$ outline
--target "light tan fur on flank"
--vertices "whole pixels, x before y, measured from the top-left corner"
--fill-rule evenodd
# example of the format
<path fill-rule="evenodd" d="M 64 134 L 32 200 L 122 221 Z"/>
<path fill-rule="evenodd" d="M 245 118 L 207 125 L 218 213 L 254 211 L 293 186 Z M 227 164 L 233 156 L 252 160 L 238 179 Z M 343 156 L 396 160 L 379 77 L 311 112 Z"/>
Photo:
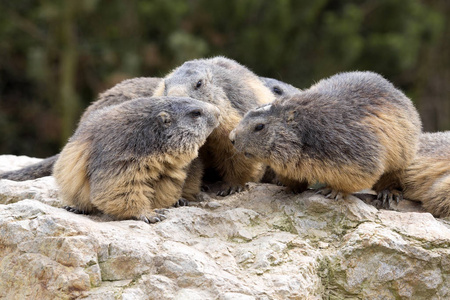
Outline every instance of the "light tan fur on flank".
<path fill-rule="evenodd" d="M 308 183 L 321 182 L 328 187 L 321 192 L 328 196 L 337 199 L 360 190 L 374 188 L 383 200 L 383 204 L 389 202 L 388 196 L 394 193 L 393 189 L 401 187 L 400 179 L 416 153 L 421 127 L 420 118 L 410 99 L 380 75 L 370 72 L 349 72 L 338 74 L 320 81 L 309 89 L 297 92 L 288 97 L 277 99 L 270 105 L 250 110 L 230 135 L 231 140 L 239 151 L 268 165 L 280 176 L 280 181 L 291 190 L 299 192 L 305 189 Z"/>
<path fill-rule="evenodd" d="M 68 143 L 61 152 L 59 159 L 55 162 L 53 173 L 59 187 L 59 195 L 67 205 L 75 206 L 82 211 L 96 211 L 90 200 L 90 184 L 87 177 L 88 151 L 89 143 Z"/>
<path fill-rule="evenodd" d="M 418 148 L 418 143 L 411 143 L 412 140 L 416 140 L 420 132 L 415 124 L 410 121 L 412 113 L 410 111 L 396 108 L 388 104 L 382 110 L 386 112 L 377 112 L 377 119 L 369 117 L 365 119 L 370 128 L 374 130 L 380 144 L 385 145 L 389 145 L 389 147 L 384 147 L 384 153 L 382 156 L 382 165 L 386 167 L 382 175 L 372 187 L 378 194 L 384 190 L 403 189 L 401 179 L 404 175 L 405 170 L 415 156 Z M 392 115 L 392 111 L 396 112 L 395 118 Z"/>
<path fill-rule="evenodd" d="M 198 151 L 214 128 L 219 124 L 220 112 L 215 106 L 189 98 L 164 97 L 141 98 L 96 110 L 87 115 L 61 153 L 54 167 L 54 175 L 59 188 L 61 197 L 68 206 L 69 211 L 86 213 L 100 211 L 117 219 L 138 219 L 150 223 L 160 221 L 162 217 L 155 209 L 171 207 L 180 201 L 182 196 L 192 201 L 200 190 L 201 164 L 194 159 L 198 156 Z M 188 174 L 191 181 L 186 183 Z"/>
<path fill-rule="evenodd" d="M 105 213 L 116 217 L 119 219 L 128 219 L 137 216 L 141 216 L 152 215 L 154 208 L 166 208 L 175 204 L 174 200 L 180 199 L 182 187 L 186 177 L 186 170 L 187 164 L 196 156 L 196 152 L 183 155 L 178 155 L 176 159 L 173 157 L 161 157 L 155 156 L 147 158 L 138 165 L 124 170 L 115 177 L 108 178 L 93 184 L 92 188 L 98 191 L 91 194 L 93 205 Z"/>
<path fill-rule="evenodd" d="M 274 160 L 270 165 L 277 174 L 290 179 L 292 183 L 283 182 L 289 187 L 298 182 L 325 182 L 331 188 L 335 190 L 339 190 L 344 196 L 366 188 L 376 182 L 376 178 L 368 174 L 362 169 L 356 165 L 336 165 L 330 161 L 322 161 L 318 162 L 313 160 L 308 159 L 296 160 L 295 157 L 293 159 L 286 162 L 274 163 Z M 375 171 L 381 176 L 382 169 Z M 295 165 L 295 169 L 290 166 Z M 270 164 L 268 160 L 266 164 Z"/>
<path fill-rule="evenodd" d="M 404 193 L 404 198 L 417 201 L 421 201 L 425 210 L 437 217 L 445 217 L 450 216 L 450 131 L 445 132 L 427 133 L 422 133 L 420 141 L 420 146 L 417 155 L 405 172 L 404 179 L 405 188 Z"/>

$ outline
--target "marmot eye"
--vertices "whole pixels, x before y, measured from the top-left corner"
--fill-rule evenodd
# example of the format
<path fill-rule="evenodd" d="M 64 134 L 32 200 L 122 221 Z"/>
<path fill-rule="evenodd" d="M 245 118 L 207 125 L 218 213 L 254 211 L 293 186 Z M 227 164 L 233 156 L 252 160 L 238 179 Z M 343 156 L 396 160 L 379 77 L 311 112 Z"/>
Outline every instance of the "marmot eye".
<path fill-rule="evenodd" d="M 199 80 L 196 84 L 195 88 L 197 89 L 201 87 L 203 82 L 201 81 L 203 80 Z"/>
<path fill-rule="evenodd" d="M 278 87 L 273 87 L 273 91 L 275 94 L 282 95 L 283 93 L 283 91 Z"/>
<path fill-rule="evenodd" d="M 196 117 L 200 117 L 202 114 L 201 110 L 198 109 L 196 110 L 191 111 L 191 116 Z"/>
<path fill-rule="evenodd" d="M 262 129 L 266 126 L 263 124 L 260 124 L 256 125 L 254 130 L 257 131 L 263 130 Z"/>

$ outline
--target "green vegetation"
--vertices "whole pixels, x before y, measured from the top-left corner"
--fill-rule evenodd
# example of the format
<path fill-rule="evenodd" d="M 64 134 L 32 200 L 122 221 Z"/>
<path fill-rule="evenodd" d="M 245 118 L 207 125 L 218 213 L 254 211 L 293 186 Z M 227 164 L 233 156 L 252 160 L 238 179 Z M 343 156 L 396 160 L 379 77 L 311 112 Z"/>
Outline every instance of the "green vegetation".
<path fill-rule="evenodd" d="M 0 153 L 24 154 L 45 157 L 57 152 L 71 134 L 84 107 L 94 100 L 97 94 L 124 79 L 139 76 L 163 76 L 169 71 L 186 60 L 205 56 L 224 55 L 243 63 L 259 75 L 280 79 L 303 89 L 320 79 L 338 72 L 358 69 L 379 72 L 405 91 L 416 103 L 424 122 L 424 128 L 429 131 L 450 129 L 450 8 L 450 2 L 443 0 L 322 0 L 315 1 L 271 0 L 190 1 L 96 0 L 64 1 L 50 0 L 0 1 Z"/>

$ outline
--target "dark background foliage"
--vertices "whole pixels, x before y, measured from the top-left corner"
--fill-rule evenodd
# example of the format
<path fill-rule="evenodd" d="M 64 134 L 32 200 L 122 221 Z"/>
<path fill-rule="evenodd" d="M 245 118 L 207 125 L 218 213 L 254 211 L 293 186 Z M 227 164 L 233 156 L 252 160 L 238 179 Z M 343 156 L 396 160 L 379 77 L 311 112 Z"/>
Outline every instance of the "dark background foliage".
<path fill-rule="evenodd" d="M 163 76 L 169 71 L 189 59 L 219 55 L 230 57 L 247 66 L 259 75 L 283 80 L 300 88 L 306 88 L 320 79 L 341 71 L 358 70 L 371 70 L 382 74 L 411 97 L 419 109 L 426 131 L 450 130 L 450 0 L 319 0 L 315 1 L 295 0 L 237 0 L 219 1 L 197 0 L 147 0 L 84 0 L 74 1 L 42 0 L 38 1 L 24 0 L 11 1 L 0 0 L 0 153 L 21 154 L 44 157 L 57 153 L 72 133 L 82 111 L 101 92 L 124 79 L 140 76 Z"/>

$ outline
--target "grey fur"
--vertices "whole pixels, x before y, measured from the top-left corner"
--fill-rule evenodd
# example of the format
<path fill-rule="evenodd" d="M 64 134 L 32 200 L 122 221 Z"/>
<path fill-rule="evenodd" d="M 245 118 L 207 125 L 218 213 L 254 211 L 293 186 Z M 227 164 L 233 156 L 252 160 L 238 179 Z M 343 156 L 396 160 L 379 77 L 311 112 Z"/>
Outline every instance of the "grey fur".
<path fill-rule="evenodd" d="M 222 118 L 221 123 L 208 138 L 200 153 L 206 168 L 213 170 L 223 180 L 224 184 L 218 194 L 223 196 L 241 190 L 247 181 L 260 181 L 263 171 L 263 166 L 259 163 L 255 163 L 236 153 L 228 138 L 229 133 L 237 124 L 247 111 L 260 105 L 273 101 L 275 97 L 272 93 L 256 75 L 247 68 L 233 60 L 223 57 L 216 57 L 207 59 L 199 59 L 186 62 L 165 77 L 162 85 L 155 90 L 155 95 L 186 96 L 216 105 L 221 112 Z"/>
<path fill-rule="evenodd" d="M 139 77 L 135 78 L 129 79 L 123 81 L 99 95 L 99 98 L 88 107 L 85 111 L 80 119 L 79 123 L 82 123 L 85 118 L 92 112 L 102 108 L 107 107 L 118 104 L 138 98 L 148 97 L 152 97 L 156 88 L 162 80 L 162 78 L 152 77 Z"/>
<path fill-rule="evenodd" d="M 404 197 L 410 200 L 421 201 L 425 210 L 437 217 L 446 217 L 450 216 L 450 131 L 445 132 L 423 133 L 420 138 L 420 146 L 415 158 L 406 170 L 403 179 L 405 184 Z"/>
<path fill-rule="evenodd" d="M 136 98 L 147 97 L 151 97 L 155 89 L 161 81 L 161 78 L 151 77 L 139 77 L 141 78 L 136 78 L 125 80 L 99 95 L 98 99 L 87 108 L 80 119 L 79 124 L 82 124 L 87 117 L 94 111 L 99 109 L 129 101 Z M 30 180 L 46 176 L 52 175 L 53 165 L 57 161 L 59 153 L 40 162 L 21 169 L 7 172 L 0 174 L 0 179 L 6 179 L 18 181 Z"/>
<path fill-rule="evenodd" d="M 438 158 L 450 158 L 450 131 L 446 131 L 444 132 L 425 132 L 421 134 L 420 139 L 420 146 L 416 155 L 420 156 Z"/>
<path fill-rule="evenodd" d="M 380 176 L 380 169 L 389 167 L 384 165 L 384 153 L 390 147 L 395 148 L 401 143 L 407 146 L 399 154 L 402 160 L 411 160 L 417 148 L 419 134 L 421 130 L 421 123 L 417 112 L 408 98 L 380 75 L 370 72 L 349 72 L 335 75 L 327 79 L 322 80 L 309 89 L 291 97 L 287 97 L 276 100 L 269 108 L 265 107 L 248 112 L 238 126 L 230 135 L 237 149 L 270 165 L 276 164 L 280 168 L 288 169 L 292 172 L 305 161 L 313 163 L 311 172 L 324 173 L 324 169 L 329 169 L 338 176 L 348 177 L 356 176 L 360 173 L 366 176 Z M 380 137 L 385 133 L 389 134 L 393 129 L 402 133 L 390 140 L 391 145 Z M 384 125 L 385 119 L 380 118 L 388 115 L 394 122 L 398 121 L 399 126 Z M 343 174 L 339 169 L 345 166 L 352 168 L 351 174 Z M 299 177 L 308 178 L 310 174 L 300 174 Z M 265 128 L 259 130 L 257 126 Z"/>
<path fill-rule="evenodd" d="M 34 179 L 46 176 L 51 176 L 52 174 L 53 166 L 60 154 L 55 155 L 47 158 L 39 162 L 25 167 L 20 169 L 6 172 L 0 174 L 0 179 L 6 179 L 16 181 L 22 181 Z"/>
<path fill-rule="evenodd" d="M 140 98 L 92 111 L 82 122 L 61 153 L 54 169 L 54 175 L 60 189 L 61 198 L 69 205 L 75 206 L 77 210 L 88 212 L 99 210 L 120 219 L 136 218 L 149 222 L 160 221 L 159 217 L 155 215 L 154 209 L 169 207 L 177 203 L 180 199 L 189 165 L 198 156 L 198 150 L 212 131 L 219 123 L 220 114 L 218 109 L 213 105 L 185 97 L 154 97 L 152 98 Z"/>
<path fill-rule="evenodd" d="M 106 168 L 110 163 L 113 170 L 117 167 L 117 163 L 123 161 L 129 161 L 143 157 L 165 153 L 180 153 L 191 151 L 193 146 L 201 140 L 205 140 L 216 124 L 218 115 L 215 116 L 212 112 L 215 108 L 202 102 L 188 98 L 166 97 L 156 97 L 152 98 L 138 98 L 119 105 L 107 107 L 93 112 L 79 127 L 69 142 L 75 141 L 92 143 L 90 173 Z M 162 112 L 168 112 L 163 123 L 158 115 Z M 201 117 L 190 116 L 193 111 L 201 113 Z M 200 124 L 197 120 L 201 120 Z"/>
<path fill-rule="evenodd" d="M 247 111 L 260 105 L 260 101 L 243 79 L 252 78 L 262 83 L 258 77 L 246 67 L 233 60 L 223 57 L 215 57 L 208 59 L 197 59 L 186 62 L 175 70 L 164 79 L 164 95 L 177 96 L 188 96 L 203 101 L 214 104 L 219 107 L 227 107 L 231 105 L 234 108 L 243 116 Z M 200 80 L 202 82 L 201 86 L 197 88 L 197 84 Z"/>

